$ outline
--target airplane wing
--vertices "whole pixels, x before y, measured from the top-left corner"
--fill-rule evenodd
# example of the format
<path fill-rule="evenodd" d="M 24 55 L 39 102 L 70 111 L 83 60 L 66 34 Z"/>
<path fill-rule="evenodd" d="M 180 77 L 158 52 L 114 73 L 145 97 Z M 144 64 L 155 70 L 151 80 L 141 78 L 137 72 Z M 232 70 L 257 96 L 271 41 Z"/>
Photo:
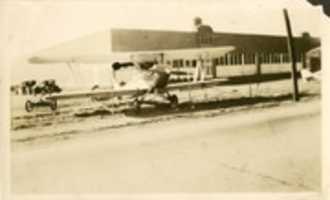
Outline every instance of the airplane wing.
<path fill-rule="evenodd" d="M 182 49 L 164 50 L 146 51 L 124 52 L 115 52 L 107 54 L 99 55 L 81 55 L 63 56 L 59 55 L 55 56 L 43 55 L 37 55 L 32 57 L 27 60 L 33 64 L 40 64 L 63 63 L 73 63 L 94 64 L 101 63 L 126 62 L 131 60 L 131 56 L 136 56 L 138 60 L 143 61 L 153 61 L 162 54 L 166 60 L 171 60 L 180 59 L 191 60 L 199 58 L 199 56 L 206 54 L 211 58 L 220 57 L 231 51 L 235 49 L 233 46 L 223 46 L 221 47 L 214 47 Z"/>
<path fill-rule="evenodd" d="M 78 92 L 71 92 L 56 94 L 51 94 L 53 95 L 47 97 L 48 99 L 57 100 L 71 99 L 88 98 L 102 96 L 110 97 L 125 96 L 131 96 L 136 95 L 147 92 L 148 88 L 124 88 L 126 89 L 121 89 L 113 90 L 109 89 L 105 90 L 87 91 L 89 92 L 84 91 Z M 227 79 L 223 78 L 221 79 L 213 79 L 208 81 L 190 82 L 171 84 L 167 86 L 167 90 L 170 91 L 177 90 L 181 91 L 207 88 L 226 84 Z"/>
<path fill-rule="evenodd" d="M 161 55 L 163 55 L 165 60 L 179 60 L 177 59 L 192 60 L 197 59 L 201 56 L 205 56 L 206 53 L 209 58 L 218 58 L 234 50 L 236 48 L 233 46 L 224 46 L 220 47 L 208 47 L 196 48 L 182 49 L 164 50 L 148 51 L 132 52 L 132 55 L 136 55 L 138 57 L 142 58 L 142 60 L 154 60 Z"/>
<path fill-rule="evenodd" d="M 108 97 L 110 98 L 120 96 L 124 96 L 131 95 L 131 96 L 146 92 L 148 90 L 146 89 L 143 88 L 139 89 L 127 89 L 109 90 L 111 89 L 105 90 L 101 90 L 91 91 L 85 92 L 87 91 L 77 92 L 70 92 L 57 94 L 53 94 L 47 97 L 47 99 L 56 100 L 75 99 L 83 98 L 100 97 Z"/>
<path fill-rule="evenodd" d="M 193 82 L 189 82 L 172 84 L 168 85 L 167 88 L 170 91 L 177 90 L 181 91 L 188 90 L 200 89 L 212 87 L 217 86 L 224 85 L 227 83 L 228 79 L 224 78 L 220 78 L 222 79 L 214 79 L 206 81 Z"/>
<path fill-rule="evenodd" d="M 127 62 L 129 59 L 129 55 L 125 53 L 121 53 L 123 54 L 113 54 L 93 55 L 78 55 L 66 56 L 56 55 L 58 56 L 40 55 L 34 56 L 28 59 L 28 61 L 32 64 L 44 64 L 65 63 L 72 63 L 93 64 L 106 64 L 114 62 Z"/>

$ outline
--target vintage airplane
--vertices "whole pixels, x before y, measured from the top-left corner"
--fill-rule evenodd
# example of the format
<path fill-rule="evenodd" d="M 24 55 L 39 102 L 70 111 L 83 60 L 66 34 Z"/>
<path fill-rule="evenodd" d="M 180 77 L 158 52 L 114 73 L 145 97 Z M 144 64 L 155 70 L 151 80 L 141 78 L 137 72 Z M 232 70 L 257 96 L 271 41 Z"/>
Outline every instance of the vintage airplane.
<path fill-rule="evenodd" d="M 29 59 L 29 63 L 38 64 L 67 63 L 70 68 L 74 63 L 87 64 L 110 64 L 110 76 L 113 88 L 109 89 L 100 89 L 96 87 L 91 91 L 73 92 L 54 94 L 50 94 L 37 101 L 28 100 L 26 103 L 27 111 L 31 111 L 33 107 L 48 104 L 54 110 L 56 110 L 58 100 L 81 98 L 90 98 L 97 101 L 104 100 L 110 100 L 116 98 L 128 97 L 133 100 L 132 102 L 136 110 L 140 110 L 142 104 L 162 105 L 166 104 L 175 109 L 178 104 L 178 96 L 169 93 L 172 91 L 177 91 L 199 89 L 220 85 L 225 81 L 222 79 L 216 79 L 206 80 L 203 76 L 205 73 L 205 65 L 212 66 L 212 59 L 221 57 L 233 50 L 233 46 L 226 46 L 224 47 L 215 47 L 188 49 L 165 50 L 133 52 L 127 53 L 116 53 L 105 55 L 87 55 L 63 57 L 61 56 L 36 56 Z M 187 72 L 176 70 L 168 63 L 176 59 L 192 60 L 196 61 L 197 65 L 194 74 L 194 81 L 182 83 L 169 84 L 169 77 L 174 74 L 183 74 Z M 136 76 L 129 82 L 119 82 L 116 76 L 116 72 L 121 69 L 133 66 L 136 70 Z M 202 75 L 201 80 L 198 80 L 198 75 Z"/>

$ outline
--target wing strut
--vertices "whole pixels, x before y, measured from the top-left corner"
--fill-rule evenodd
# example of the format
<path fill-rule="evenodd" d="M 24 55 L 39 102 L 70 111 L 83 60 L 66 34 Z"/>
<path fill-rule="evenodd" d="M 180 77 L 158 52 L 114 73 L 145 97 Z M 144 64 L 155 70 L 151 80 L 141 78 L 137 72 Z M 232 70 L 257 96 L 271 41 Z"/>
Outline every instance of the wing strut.
<path fill-rule="evenodd" d="M 67 64 L 73 78 L 75 84 L 78 86 L 82 83 L 81 82 L 77 80 L 77 78 L 74 73 L 73 69 L 73 65 L 72 67 L 73 63 L 71 62 L 67 62 Z M 79 76 L 80 76 L 79 72 L 78 75 Z"/>

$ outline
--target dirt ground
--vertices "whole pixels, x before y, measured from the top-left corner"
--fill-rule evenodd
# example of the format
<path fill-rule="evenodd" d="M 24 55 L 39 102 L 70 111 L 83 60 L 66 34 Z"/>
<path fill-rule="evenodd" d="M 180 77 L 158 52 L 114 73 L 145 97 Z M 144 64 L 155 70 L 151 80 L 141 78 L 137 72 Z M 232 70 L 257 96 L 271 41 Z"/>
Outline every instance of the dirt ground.
<path fill-rule="evenodd" d="M 15 194 L 55 194 L 72 193 L 76 194 L 95 193 L 109 194 L 126 193 L 130 194 L 143 193 L 198 193 L 237 192 L 303 192 L 320 191 L 321 175 L 320 140 L 320 105 L 318 100 L 313 100 L 306 102 L 263 109 L 251 110 L 244 112 L 236 112 L 231 114 L 188 118 L 184 117 L 171 120 L 94 131 L 88 131 L 73 138 L 58 142 L 29 144 L 15 150 L 12 155 L 12 189 Z"/>
<path fill-rule="evenodd" d="M 139 115 L 133 112 L 111 114 L 106 112 L 87 112 L 79 117 L 75 115 L 76 108 L 82 102 L 65 102 L 58 113 L 51 113 L 47 110 L 41 110 L 35 113 L 25 114 L 17 105 L 12 107 L 13 113 L 11 138 L 12 144 L 11 168 L 12 191 L 16 194 L 111 193 L 164 193 L 247 192 L 288 192 L 319 191 L 321 180 L 321 126 L 320 83 L 312 82 L 307 84 L 300 82 L 301 98 L 300 103 L 293 103 L 290 95 L 292 83 L 288 80 L 259 85 L 257 94 L 257 85 L 247 85 L 236 87 L 222 87 L 194 92 L 195 109 L 191 109 L 185 101 L 187 94 L 180 94 L 182 102 L 179 109 L 171 111 L 145 107 Z"/>

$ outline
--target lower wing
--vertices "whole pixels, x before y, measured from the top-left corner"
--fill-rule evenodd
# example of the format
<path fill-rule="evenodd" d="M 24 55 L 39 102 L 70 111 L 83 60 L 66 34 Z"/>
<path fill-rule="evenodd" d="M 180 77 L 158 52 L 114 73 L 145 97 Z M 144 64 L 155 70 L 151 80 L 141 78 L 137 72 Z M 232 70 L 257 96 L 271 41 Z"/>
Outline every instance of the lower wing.
<path fill-rule="evenodd" d="M 171 91 L 172 90 L 177 90 L 181 91 L 185 90 L 200 89 L 207 88 L 216 86 L 225 85 L 228 79 L 223 79 L 224 78 L 220 79 L 214 79 L 207 81 L 193 82 L 179 83 L 175 84 L 171 84 L 167 86 L 167 90 Z"/>
<path fill-rule="evenodd" d="M 112 98 L 122 96 L 132 96 L 137 95 L 141 93 L 145 93 L 147 90 L 147 88 L 142 88 L 140 89 L 128 89 L 108 90 L 103 90 L 91 91 L 85 92 L 87 91 L 77 92 L 72 92 L 57 94 L 52 95 L 47 97 L 47 99 L 55 100 L 74 99 L 90 98 L 94 97 L 98 97 L 102 96 L 103 97 L 107 97 Z"/>

